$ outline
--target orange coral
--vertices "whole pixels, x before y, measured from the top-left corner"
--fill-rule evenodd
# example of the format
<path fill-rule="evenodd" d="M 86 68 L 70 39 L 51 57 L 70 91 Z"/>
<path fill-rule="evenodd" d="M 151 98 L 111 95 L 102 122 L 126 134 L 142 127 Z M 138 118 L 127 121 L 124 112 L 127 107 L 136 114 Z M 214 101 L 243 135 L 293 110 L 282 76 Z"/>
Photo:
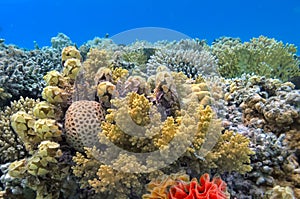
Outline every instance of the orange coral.
<path fill-rule="evenodd" d="M 210 183 L 210 178 L 208 173 L 204 174 L 200 177 L 200 185 L 198 182 L 196 178 L 193 178 L 191 182 L 187 183 L 183 181 L 177 181 L 175 185 L 170 188 L 168 196 L 169 199 L 225 199 L 229 198 L 229 194 L 226 191 L 226 183 L 219 178 L 220 177 L 215 178 L 214 177 Z"/>

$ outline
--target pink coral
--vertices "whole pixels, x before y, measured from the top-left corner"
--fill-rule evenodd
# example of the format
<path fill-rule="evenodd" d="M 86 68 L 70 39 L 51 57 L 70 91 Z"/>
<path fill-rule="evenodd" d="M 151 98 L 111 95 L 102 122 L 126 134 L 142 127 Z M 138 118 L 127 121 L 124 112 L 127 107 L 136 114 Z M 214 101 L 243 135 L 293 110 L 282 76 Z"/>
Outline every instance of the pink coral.
<path fill-rule="evenodd" d="M 168 198 L 171 199 L 225 199 L 229 198 L 229 194 L 226 192 L 227 186 L 225 182 L 220 179 L 222 178 L 217 177 L 212 179 L 211 183 L 209 174 L 206 173 L 200 177 L 200 183 L 198 183 L 197 179 L 193 178 L 191 182 L 187 183 L 183 181 L 177 181 L 177 184 L 171 187 L 169 191 Z"/>

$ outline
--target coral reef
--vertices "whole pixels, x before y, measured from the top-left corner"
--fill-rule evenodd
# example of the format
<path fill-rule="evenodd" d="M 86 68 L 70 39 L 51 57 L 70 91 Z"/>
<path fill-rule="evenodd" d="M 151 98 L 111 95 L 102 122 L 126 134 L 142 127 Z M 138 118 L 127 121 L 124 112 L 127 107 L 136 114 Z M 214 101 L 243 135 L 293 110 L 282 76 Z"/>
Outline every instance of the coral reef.
<path fill-rule="evenodd" d="M 192 39 L 171 42 L 163 41 L 152 44 L 145 41 L 137 41 L 129 45 L 118 45 L 108 38 L 96 38 L 77 48 L 66 35 L 59 34 L 51 40 L 53 47 L 39 48 L 36 44 L 36 49 L 31 51 L 22 50 L 15 46 L 7 46 L 0 40 L 0 178 L 0 197 L 9 198 L 144 198 L 230 198 L 287 198 L 300 198 L 300 147 L 299 143 L 300 109 L 300 93 L 292 82 L 286 82 L 292 75 L 299 76 L 298 60 L 294 58 L 296 47 L 262 36 L 243 43 L 239 39 L 229 38 L 217 39 L 211 47 L 204 40 Z M 19 98 L 8 106 L 8 101 Z M 31 95 L 33 99 L 20 97 Z"/>

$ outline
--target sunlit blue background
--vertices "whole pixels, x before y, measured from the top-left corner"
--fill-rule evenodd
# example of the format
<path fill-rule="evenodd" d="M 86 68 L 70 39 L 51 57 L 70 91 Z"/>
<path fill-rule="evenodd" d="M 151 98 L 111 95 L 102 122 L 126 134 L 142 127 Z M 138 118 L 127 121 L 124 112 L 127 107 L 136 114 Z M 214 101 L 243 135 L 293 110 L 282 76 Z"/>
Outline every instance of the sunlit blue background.
<path fill-rule="evenodd" d="M 200 39 L 206 39 L 210 43 L 216 38 L 223 36 L 240 37 L 243 41 L 247 41 L 253 37 L 257 37 L 263 35 L 273 37 L 286 43 L 293 43 L 300 47 L 300 0 L 253 0 L 249 1 L 239 0 L 208 0 L 204 1 L 198 0 L 174 0 L 170 1 L 166 0 L 149 0 L 145 1 L 141 0 L 108 0 L 104 1 L 100 0 L 16 0 L 0 0 L 0 38 L 4 38 L 6 43 L 12 43 L 24 48 L 33 48 L 33 41 L 37 41 L 39 46 L 51 45 L 50 41 L 51 37 L 55 36 L 60 32 L 64 33 L 80 46 L 84 42 L 97 36 L 102 37 L 107 33 L 111 36 L 126 30 L 134 28 L 151 26 L 169 28 Z"/>

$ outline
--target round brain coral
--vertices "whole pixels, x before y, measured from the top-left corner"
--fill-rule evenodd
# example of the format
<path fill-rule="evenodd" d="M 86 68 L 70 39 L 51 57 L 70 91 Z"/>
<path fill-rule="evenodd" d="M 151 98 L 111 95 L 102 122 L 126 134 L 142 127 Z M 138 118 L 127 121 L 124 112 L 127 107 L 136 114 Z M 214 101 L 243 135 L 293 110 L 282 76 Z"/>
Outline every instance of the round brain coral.
<path fill-rule="evenodd" d="M 200 178 L 200 182 L 199 184 L 195 177 L 190 183 L 187 183 L 183 181 L 179 181 L 178 180 L 177 185 L 172 186 L 169 191 L 168 198 L 171 199 L 225 199 L 229 198 L 229 194 L 226 191 L 226 183 L 219 178 L 213 178 L 212 182 L 210 179 L 209 174 L 205 173 Z"/>
<path fill-rule="evenodd" d="M 105 113 L 100 103 L 93 101 L 89 101 L 83 100 L 81 101 L 77 101 L 71 104 L 66 113 L 65 118 L 65 122 L 66 136 L 67 142 L 77 150 L 82 152 L 84 147 L 93 147 L 97 142 L 97 135 L 101 130 L 101 121 L 105 119 Z"/>

